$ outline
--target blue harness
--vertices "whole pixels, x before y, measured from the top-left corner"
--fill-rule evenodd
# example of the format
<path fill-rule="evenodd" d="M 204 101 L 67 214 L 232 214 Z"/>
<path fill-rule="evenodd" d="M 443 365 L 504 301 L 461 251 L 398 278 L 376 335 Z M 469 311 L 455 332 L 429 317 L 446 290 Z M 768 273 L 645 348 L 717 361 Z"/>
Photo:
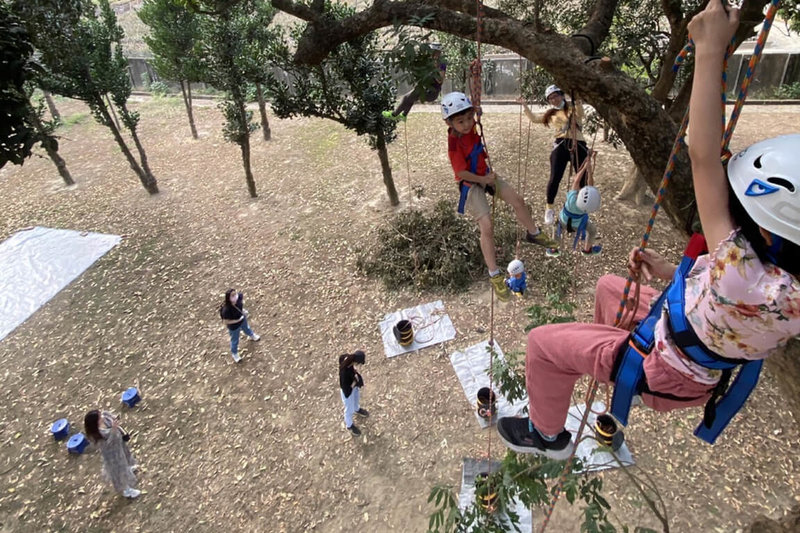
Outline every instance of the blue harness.
<path fill-rule="evenodd" d="M 755 361 L 725 358 L 709 350 L 697 336 L 686 318 L 685 311 L 685 279 L 695 262 L 698 255 L 705 250 L 705 241 L 702 235 L 695 234 L 684 251 L 684 256 L 669 285 L 658 298 L 647 316 L 633 331 L 627 345 L 618 355 L 612 375 L 615 386 L 610 413 L 623 425 L 627 425 L 630 407 L 634 395 L 644 393 L 680 401 L 697 400 L 649 390 L 643 368 L 644 359 L 653 349 L 655 326 L 663 312 L 670 335 L 678 348 L 694 362 L 708 369 L 721 370 L 722 375 L 705 407 L 703 420 L 694 431 L 694 435 L 712 444 L 744 404 L 757 383 L 763 361 Z M 732 372 L 736 367 L 740 369 L 733 383 L 729 385 Z"/>
<path fill-rule="evenodd" d="M 588 213 L 576 214 L 563 207 L 562 212 L 567 218 L 566 229 L 568 233 L 575 231 L 576 235 L 573 241 L 573 249 L 577 248 L 577 243 L 586 239 L 587 229 L 589 218 Z M 559 223 L 557 231 L 557 239 L 561 239 L 561 226 Z M 578 223 L 577 227 L 573 227 L 573 221 L 577 221 Z"/>
<path fill-rule="evenodd" d="M 457 212 L 463 215 L 469 191 L 474 184 L 465 180 L 460 180 L 459 183 L 460 197 Z M 484 145 L 480 142 L 475 144 L 469 156 L 470 172 L 477 175 L 477 168 L 480 154 L 484 151 Z M 486 187 L 485 190 L 491 194 L 493 194 L 491 187 Z M 489 170 L 487 167 L 487 173 Z"/>

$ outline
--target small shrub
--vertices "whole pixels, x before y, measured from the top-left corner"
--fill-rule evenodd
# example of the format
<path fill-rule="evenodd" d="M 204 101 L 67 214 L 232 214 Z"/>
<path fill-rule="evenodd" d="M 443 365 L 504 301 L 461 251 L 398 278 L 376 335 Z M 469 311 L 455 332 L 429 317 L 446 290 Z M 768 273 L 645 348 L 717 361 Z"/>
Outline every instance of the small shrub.
<path fill-rule="evenodd" d="M 358 254 L 357 267 L 368 276 L 382 280 L 386 287 L 390 289 L 411 286 L 424 290 L 442 290 L 457 291 L 466 289 L 475 279 L 485 278 L 487 273 L 480 247 L 477 225 L 469 217 L 458 215 L 452 203 L 447 201 L 440 201 L 431 212 L 411 210 L 398 214 L 383 227 L 375 231 L 374 246 L 360 250 Z M 510 216 L 498 209 L 495 218 L 494 241 L 498 249 L 498 265 L 505 265 L 512 257 L 516 235 L 516 223 Z"/>
<path fill-rule="evenodd" d="M 792 99 L 790 100 L 800 99 L 800 82 L 796 82 L 791 84 L 785 84 L 780 86 L 775 90 L 774 97 L 778 99 Z"/>
<path fill-rule="evenodd" d="M 162 81 L 158 80 L 150 83 L 150 91 L 153 96 L 162 97 L 169 95 L 171 92 L 170 87 Z"/>

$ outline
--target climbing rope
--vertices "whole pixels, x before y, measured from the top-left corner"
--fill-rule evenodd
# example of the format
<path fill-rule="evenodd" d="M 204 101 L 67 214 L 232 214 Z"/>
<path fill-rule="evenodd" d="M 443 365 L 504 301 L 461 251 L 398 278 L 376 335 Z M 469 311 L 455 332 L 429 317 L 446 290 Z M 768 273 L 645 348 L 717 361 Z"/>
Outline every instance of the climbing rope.
<path fill-rule="evenodd" d="M 724 133 L 721 148 L 721 158 L 726 159 L 729 155 L 728 146 L 747 94 L 751 79 L 762 54 L 763 48 L 781 0 L 772 0 L 764 21 L 745 76 L 740 88 L 729 123 Z M 661 203 L 674 170 L 678 153 L 686 145 L 684 140 L 688 124 L 689 112 L 687 108 L 673 146 L 651 213 L 647 226 L 639 247 L 640 252 L 646 248 Z M 540 533 L 544 533 L 550 520 L 555 506 L 563 490 L 563 486 L 567 475 L 571 470 L 576 451 L 588 418 L 589 409 L 586 409 L 577 433 L 576 443 L 563 469 L 541 527 Z M 634 310 L 638 305 L 639 283 L 636 279 L 635 301 L 633 307 L 625 313 L 631 285 L 635 280 L 629 274 L 615 319 L 615 325 L 620 326 L 626 318 L 632 327 Z M 587 395 L 586 406 L 592 405 L 599 384 L 596 380 L 592 380 Z M 693 44 L 690 39 L 687 45 L 676 60 L 676 68 L 683 64 Z M 725 78 L 723 77 L 722 101 L 725 102 Z M 727 57 L 731 52 L 733 47 L 729 47 Z M 724 107 L 723 109 L 723 125 L 725 118 Z"/>

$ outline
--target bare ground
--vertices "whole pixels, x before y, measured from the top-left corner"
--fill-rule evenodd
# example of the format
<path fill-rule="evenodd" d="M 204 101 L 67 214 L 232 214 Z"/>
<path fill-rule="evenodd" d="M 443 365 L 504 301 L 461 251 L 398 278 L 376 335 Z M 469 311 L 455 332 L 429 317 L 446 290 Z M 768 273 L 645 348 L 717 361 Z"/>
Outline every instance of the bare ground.
<path fill-rule="evenodd" d="M 191 140 L 180 102 L 157 100 L 136 105 L 143 115 L 141 134 L 162 193 L 150 198 L 140 185 L 106 130 L 91 121 L 82 105 L 64 100 L 59 104 L 71 125 L 62 130 L 61 152 L 79 185 L 67 190 L 49 160 L 39 157 L 0 171 L 0 239 L 31 224 L 125 235 L 121 243 L 0 343 L 0 531 L 123 531 L 423 531 L 427 526 L 429 488 L 436 483 L 458 484 L 462 457 L 503 453 L 496 436 L 479 430 L 446 355 L 489 337 L 489 286 L 481 281 L 463 294 L 392 292 L 355 272 L 356 251 L 395 211 L 387 203 L 377 157 L 362 139 L 333 124 L 312 119 L 272 120 L 273 140 L 267 143 L 253 136 L 253 164 L 260 198 L 247 197 L 238 148 L 221 140 L 221 116 L 212 106 L 196 109 L 201 140 Z M 626 434 L 642 472 L 653 478 L 668 509 L 671 531 L 736 531 L 762 513 L 773 517 L 799 500 L 798 430 L 768 373 L 742 413 L 713 448 L 691 437 L 699 409 L 664 415 L 638 409 Z M 650 209 L 613 202 L 630 162 L 625 153 L 600 144 L 597 180 L 606 200 L 597 220 L 605 253 L 587 260 L 570 253 L 547 261 L 540 250 L 523 246 L 522 257 L 535 274 L 529 300 L 496 308 L 494 335 L 505 351 L 524 349 L 525 306 L 540 299 L 543 272 L 572 274 L 580 317 L 590 319 L 593 281 L 604 272 L 624 272 L 624 257 L 642 233 Z M 79 429 L 85 411 L 97 407 L 120 410 L 119 393 L 135 383 L 145 400 L 134 410 L 123 410 L 123 425 L 136 432 L 131 447 L 143 466 L 139 484 L 146 494 L 132 503 L 117 496 L 99 478 L 100 460 L 96 452 L 72 457 L 48 435 L 51 422 L 65 416 Z M 419 112 L 408 119 L 411 178 L 406 177 L 402 136 L 390 149 L 403 204 L 409 200 L 408 184 L 424 186 L 425 196 L 413 203 L 423 208 L 444 197 L 456 200 L 447 160 L 443 128 L 437 113 Z M 386 312 L 441 298 L 459 333 L 453 342 L 393 359 L 384 358 L 376 323 Z M 373 415 L 361 425 L 365 436 L 354 441 L 343 428 L 335 362 L 337 354 L 357 348 L 367 350 L 365 405 Z M 229 285 L 244 290 L 254 329 L 264 336 L 260 344 L 245 342 L 244 362 L 234 366 L 216 309 Z M 484 120 L 496 168 L 517 183 L 520 122 L 514 108 L 489 109 Z M 795 131 L 799 109 L 748 107 L 743 114 L 734 148 L 766 136 Z M 615 516 L 629 526 L 658 526 L 622 473 L 604 473 Z M 542 213 L 550 132 L 533 129 L 528 177 L 519 184 L 536 214 Z M 655 248 L 677 258 L 683 240 L 663 219 L 650 240 Z M 582 512 L 560 501 L 550 531 L 578 531 Z"/>

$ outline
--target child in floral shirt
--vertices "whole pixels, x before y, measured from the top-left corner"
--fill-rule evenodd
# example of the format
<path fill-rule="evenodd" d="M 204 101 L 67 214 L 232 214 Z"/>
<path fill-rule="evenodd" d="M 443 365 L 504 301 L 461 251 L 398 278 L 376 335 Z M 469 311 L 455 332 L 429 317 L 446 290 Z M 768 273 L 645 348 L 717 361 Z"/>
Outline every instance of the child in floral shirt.
<path fill-rule="evenodd" d="M 739 9 L 725 8 L 720 0 L 711 0 L 705 10 L 694 18 L 688 27 L 695 44 L 695 76 L 690 105 L 690 152 L 697 207 L 710 254 L 700 256 L 686 277 L 683 296 L 684 314 L 698 340 L 719 357 L 744 362 L 765 359 L 800 333 L 800 133 L 769 139 L 745 149 L 730 160 L 726 171 L 720 160 L 721 130 L 719 111 L 720 74 L 726 49 L 738 25 Z M 529 418 L 501 418 L 497 424 L 501 439 L 512 450 L 563 459 L 569 456 L 571 436 L 564 426 L 575 381 L 586 373 L 603 383 L 613 382 L 615 362 L 627 348 L 630 333 L 613 325 L 624 279 L 606 275 L 597 282 L 594 324 L 552 324 L 533 329 L 529 334 L 526 361 L 526 385 L 530 402 Z M 650 394 L 642 393 L 642 402 L 659 411 L 706 404 L 720 377 L 720 370 L 711 370 L 692 361 L 670 335 L 666 310 L 655 323 L 653 348 L 643 361 L 643 371 Z M 631 275 L 671 279 L 676 267 L 654 252 L 633 250 L 628 265 Z M 634 311 L 634 321 L 644 319 L 658 292 L 642 285 L 638 307 Z"/>

